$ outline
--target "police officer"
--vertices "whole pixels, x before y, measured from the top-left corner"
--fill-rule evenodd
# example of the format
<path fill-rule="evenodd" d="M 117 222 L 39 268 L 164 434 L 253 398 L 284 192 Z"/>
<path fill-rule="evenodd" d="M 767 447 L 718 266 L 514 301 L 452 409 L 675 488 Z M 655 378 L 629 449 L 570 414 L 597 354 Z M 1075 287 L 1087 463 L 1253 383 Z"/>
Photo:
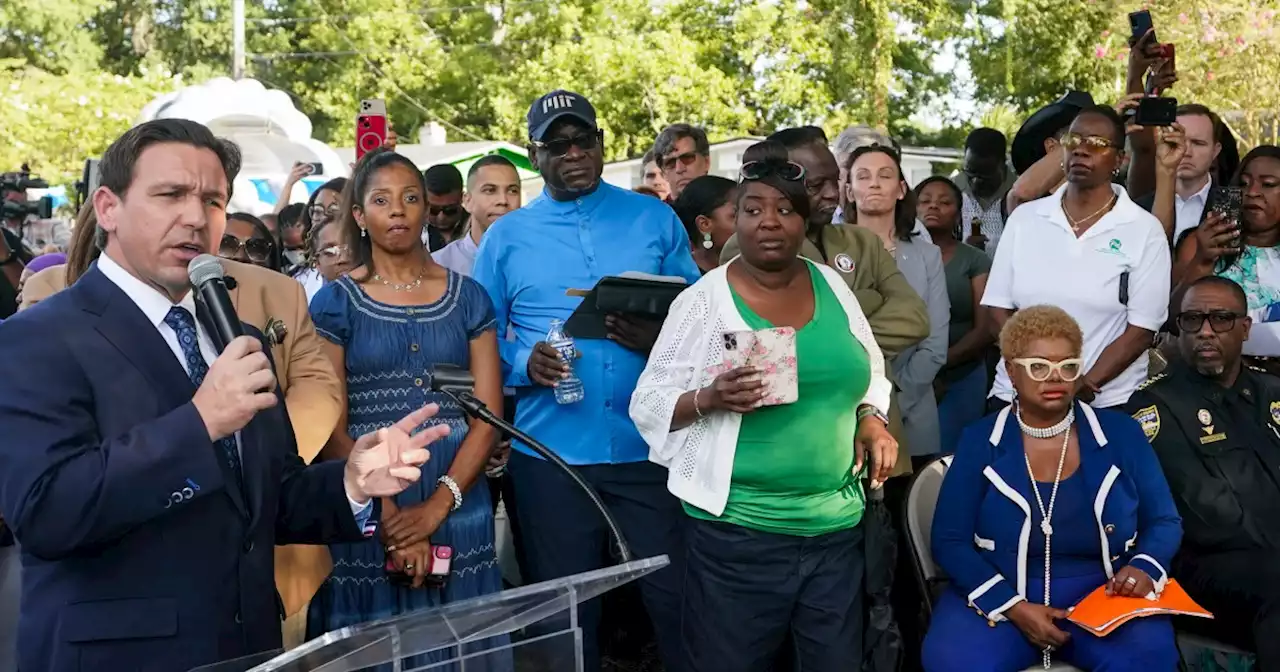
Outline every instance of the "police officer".
<path fill-rule="evenodd" d="M 1280 670 L 1280 529 L 1280 378 L 1242 365 L 1241 350 L 1251 328 L 1244 291 L 1229 279 L 1208 275 L 1192 283 L 1185 291 L 1176 317 L 1178 355 L 1165 371 L 1140 386 L 1126 406 L 1154 447 L 1183 520 L 1184 536 L 1173 574 L 1193 598 L 1216 615 L 1224 635 L 1251 633 L 1259 670 Z M 1249 641 L 1234 642 L 1249 647 Z"/>

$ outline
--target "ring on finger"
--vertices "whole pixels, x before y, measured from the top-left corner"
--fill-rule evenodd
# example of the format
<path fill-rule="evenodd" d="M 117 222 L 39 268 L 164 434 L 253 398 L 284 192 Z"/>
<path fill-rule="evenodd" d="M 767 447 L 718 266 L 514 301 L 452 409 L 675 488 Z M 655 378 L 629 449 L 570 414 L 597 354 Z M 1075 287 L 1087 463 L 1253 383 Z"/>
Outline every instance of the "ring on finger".
<path fill-rule="evenodd" d="M 1138 580 L 1134 577 L 1131 576 L 1126 578 L 1125 583 L 1125 584 L 1130 585 L 1136 585 Z"/>

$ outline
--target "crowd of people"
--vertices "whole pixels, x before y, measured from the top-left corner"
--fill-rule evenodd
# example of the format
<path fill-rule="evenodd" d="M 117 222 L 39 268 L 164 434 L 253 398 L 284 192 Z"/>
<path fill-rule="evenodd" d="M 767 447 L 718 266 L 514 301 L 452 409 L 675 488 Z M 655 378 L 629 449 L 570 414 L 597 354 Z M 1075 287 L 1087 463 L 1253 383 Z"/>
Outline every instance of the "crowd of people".
<path fill-rule="evenodd" d="M 19 669 L 183 669 L 310 639 L 341 628 L 502 591 L 495 512 L 504 505 L 526 584 L 587 572 L 615 562 L 608 526 L 570 477 L 520 441 L 510 442 L 431 385 L 436 366 L 462 366 L 475 378 L 474 395 L 571 464 L 612 512 L 637 557 L 668 556 L 669 565 L 638 580 L 639 605 L 665 670 L 854 670 L 884 647 L 907 669 L 1010 672 L 1061 661 L 1084 670 L 1177 670 L 1179 630 L 1193 630 L 1249 652 L 1260 671 L 1280 668 L 1280 379 L 1280 148 L 1260 145 L 1239 158 L 1234 135 L 1210 108 L 1184 103 L 1171 126 L 1141 127 L 1131 119 L 1150 77 L 1171 86 L 1171 65 L 1145 37 L 1132 53 L 1128 96 L 1108 107 L 1077 91 L 1030 115 L 1014 138 L 984 127 L 969 134 L 959 173 L 907 183 L 899 143 L 880 129 L 849 127 L 832 141 L 820 127 L 782 128 L 746 151 L 736 180 L 713 175 L 707 134 L 692 123 L 667 126 L 643 160 L 642 186 L 630 191 L 602 181 L 605 136 L 593 105 L 580 94 L 557 90 L 533 102 L 527 117 L 529 154 L 546 187 L 525 205 L 516 166 L 497 154 L 477 160 L 464 175 L 448 164 L 421 170 L 388 143 L 296 205 L 286 197 L 307 168 L 292 172 L 275 213 L 264 217 L 224 211 L 238 163 L 234 148 L 191 121 L 151 121 L 124 134 L 103 158 L 104 182 L 81 211 L 68 254 L 24 258 L 7 237 L 0 258 L 23 309 L 0 325 L 1 510 L 23 553 Z M 580 305 L 577 291 L 630 271 L 687 282 L 664 319 L 618 313 L 605 318 L 606 338 L 577 338 L 570 357 L 547 336 Z M 1070 622 L 1069 608 L 1097 588 L 1133 597 L 1160 594 L 1174 580 L 1216 617 L 1208 624 L 1141 618 L 1100 639 Z M 202 307 L 186 289 L 186 262 L 201 252 L 222 256 L 235 309 L 253 337 L 214 350 Z M 391 487 L 352 486 L 373 444 L 430 443 L 430 460 Z M 946 466 L 927 549 L 906 542 L 911 473 L 939 461 Z M 890 593 L 901 641 L 867 635 L 887 625 L 869 615 L 884 536 L 899 540 Z M 770 333 L 789 345 L 790 369 L 726 363 L 739 335 Z M 586 670 L 602 669 L 605 611 L 620 606 L 590 600 L 579 617 Z M 929 553 L 949 579 L 939 596 L 922 588 L 913 552 Z M 207 549 L 178 572 L 154 557 L 177 542 Z M 453 550 L 447 581 L 431 576 L 435 547 Z M 556 386 L 580 380 L 582 399 L 564 404 Z M 213 431 L 209 399 L 231 403 Z M 267 605 L 260 593 L 274 572 L 277 600 Z M 431 665 L 459 652 L 438 651 L 414 663 Z M 189 525 L 204 524 L 209 535 L 195 543 Z"/>

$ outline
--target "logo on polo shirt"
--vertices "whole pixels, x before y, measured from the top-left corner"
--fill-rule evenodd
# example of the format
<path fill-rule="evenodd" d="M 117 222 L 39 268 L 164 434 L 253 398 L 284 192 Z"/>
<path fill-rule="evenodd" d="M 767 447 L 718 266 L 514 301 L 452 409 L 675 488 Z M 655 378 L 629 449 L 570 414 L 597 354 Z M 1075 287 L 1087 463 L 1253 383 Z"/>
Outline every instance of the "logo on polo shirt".
<path fill-rule="evenodd" d="M 1096 251 L 1106 254 L 1121 256 L 1125 254 L 1122 250 L 1122 243 L 1120 239 L 1116 238 L 1112 238 L 1108 243 L 1106 247 L 1099 247 Z"/>

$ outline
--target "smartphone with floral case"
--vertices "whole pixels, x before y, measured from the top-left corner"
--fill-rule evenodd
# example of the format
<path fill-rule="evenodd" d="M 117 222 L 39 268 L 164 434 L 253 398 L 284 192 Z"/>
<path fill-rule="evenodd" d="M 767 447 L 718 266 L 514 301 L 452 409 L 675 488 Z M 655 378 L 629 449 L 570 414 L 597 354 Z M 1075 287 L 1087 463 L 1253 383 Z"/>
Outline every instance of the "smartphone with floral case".
<path fill-rule="evenodd" d="M 798 400 L 798 377 L 795 330 L 789 326 L 752 331 L 729 332 L 724 334 L 725 363 L 723 369 L 728 370 L 744 366 L 751 366 L 760 370 L 768 391 L 761 405 L 768 406 L 790 404 Z"/>

